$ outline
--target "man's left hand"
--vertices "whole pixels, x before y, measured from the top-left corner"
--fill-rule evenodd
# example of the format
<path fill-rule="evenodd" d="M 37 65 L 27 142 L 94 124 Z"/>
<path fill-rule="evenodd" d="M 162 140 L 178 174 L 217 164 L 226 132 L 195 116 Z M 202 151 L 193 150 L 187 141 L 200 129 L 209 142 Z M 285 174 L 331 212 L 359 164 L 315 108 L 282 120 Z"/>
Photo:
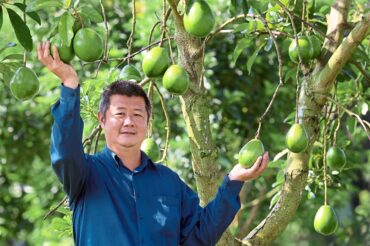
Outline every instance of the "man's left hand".
<path fill-rule="evenodd" d="M 269 160 L 269 157 L 268 152 L 265 152 L 263 156 L 258 157 L 258 158 L 251 168 L 245 168 L 238 164 L 234 166 L 234 167 L 229 174 L 229 178 L 230 180 L 247 181 L 252 180 L 256 178 L 261 175 L 266 168 L 268 164 Z"/>

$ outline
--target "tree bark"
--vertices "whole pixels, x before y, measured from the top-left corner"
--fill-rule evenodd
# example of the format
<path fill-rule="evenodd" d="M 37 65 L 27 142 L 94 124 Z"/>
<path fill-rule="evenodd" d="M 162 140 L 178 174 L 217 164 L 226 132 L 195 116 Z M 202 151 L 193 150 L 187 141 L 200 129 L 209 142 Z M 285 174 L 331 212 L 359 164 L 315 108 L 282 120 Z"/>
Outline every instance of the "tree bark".
<path fill-rule="evenodd" d="M 190 148 L 192 155 L 192 165 L 201 206 L 205 206 L 216 194 L 218 186 L 219 174 L 217 161 L 218 157 L 218 150 L 214 144 L 212 138 L 209 118 L 210 112 L 210 108 L 205 106 L 210 104 L 210 100 L 206 97 L 202 79 L 203 79 L 203 43 L 197 38 L 192 37 L 185 31 L 182 18 L 177 10 L 178 0 L 167 0 L 170 6 L 174 17 L 176 30 L 175 31 L 175 38 L 177 45 L 179 58 L 178 63 L 186 69 L 189 75 L 190 81 L 190 86 L 188 92 L 184 95 L 180 97 L 183 115 L 185 122 L 190 142 Z M 218 245 L 224 245 L 233 246 L 236 242 L 227 230 L 219 241 Z"/>

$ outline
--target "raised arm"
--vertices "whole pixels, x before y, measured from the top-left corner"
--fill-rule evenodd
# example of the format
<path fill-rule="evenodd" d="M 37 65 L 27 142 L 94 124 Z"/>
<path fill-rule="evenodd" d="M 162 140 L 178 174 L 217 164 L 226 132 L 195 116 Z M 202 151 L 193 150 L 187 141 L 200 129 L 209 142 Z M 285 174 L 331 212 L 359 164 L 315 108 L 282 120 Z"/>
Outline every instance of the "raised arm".
<path fill-rule="evenodd" d="M 83 189 L 88 175 L 89 169 L 83 150 L 82 142 L 83 122 L 80 116 L 80 100 L 78 76 L 74 68 L 70 65 L 64 63 L 60 60 L 57 48 L 54 45 L 54 57 L 51 56 L 49 50 L 50 43 L 46 42 L 38 45 L 37 51 L 39 60 L 53 73 L 60 78 L 63 83 L 61 87 L 61 94 L 60 98 L 52 108 L 52 112 L 54 119 L 51 135 L 51 150 L 50 150 L 52 166 L 59 179 L 62 183 L 65 191 L 69 197 L 71 201 L 76 200 Z"/>
<path fill-rule="evenodd" d="M 190 245 L 188 246 L 197 245 L 215 245 L 223 233 L 231 223 L 240 207 L 239 193 L 244 182 L 250 180 L 254 179 L 261 175 L 268 165 L 269 159 L 267 151 L 263 156 L 258 159 L 251 168 L 246 169 L 237 164 L 228 175 L 224 179 L 215 197 L 206 207 L 202 208 L 199 205 L 199 198 L 185 183 L 182 190 L 182 211 L 181 226 L 180 245 Z"/>

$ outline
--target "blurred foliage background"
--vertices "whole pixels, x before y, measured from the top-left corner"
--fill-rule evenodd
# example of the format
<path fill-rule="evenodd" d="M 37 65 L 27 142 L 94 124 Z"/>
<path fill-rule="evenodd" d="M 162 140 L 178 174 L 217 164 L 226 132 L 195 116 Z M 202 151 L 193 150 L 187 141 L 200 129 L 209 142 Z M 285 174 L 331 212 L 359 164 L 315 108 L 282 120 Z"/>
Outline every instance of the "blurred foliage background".
<path fill-rule="evenodd" d="M 49 156 L 50 132 L 52 121 L 50 109 L 58 98 L 60 81 L 43 67 L 37 60 L 35 48 L 37 44 L 50 38 L 56 31 L 56 27 L 62 12 L 57 6 L 36 11 L 42 20 L 40 25 L 29 17 L 27 23 L 31 31 L 34 48 L 28 55 L 27 65 L 37 73 L 41 84 L 40 93 L 31 101 L 21 102 L 13 98 L 8 87 L 9 75 L 0 70 L 0 245 L 73 245 L 70 223 L 71 215 L 65 206 L 44 220 L 44 216 L 64 198 L 62 187 L 51 169 Z M 206 48 L 205 65 L 205 84 L 210 105 L 205 105 L 213 111 L 210 116 L 213 138 L 219 149 L 219 160 L 220 178 L 230 170 L 237 161 L 237 154 L 246 141 L 254 137 L 258 118 L 265 110 L 278 83 L 278 68 L 277 57 L 268 35 L 259 34 L 252 19 L 230 26 L 229 31 L 216 35 Z M 323 203 L 322 138 L 316 143 L 311 155 L 309 178 L 303 200 L 296 215 L 282 235 L 275 241 L 273 245 L 370 245 L 370 145 L 364 130 L 354 118 L 343 113 L 337 144 L 346 150 L 348 164 L 340 170 L 329 169 L 329 200 L 339 216 L 340 226 L 335 235 L 326 238 L 313 230 L 313 219 L 317 210 Z M 295 77 L 296 65 L 289 60 L 287 53 L 288 40 L 293 36 L 285 17 L 280 16 L 273 29 L 284 33 L 277 39 L 283 51 L 283 67 L 284 83 L 262 127 L 261 138 L 270 154 L 271 161 L 285 149 L 285 134 L 294 120 L 295 100 Z M 272 204 L 277 201 L 279 186 L 283 183 L 285 160 L 281 158 L 270 163 L 270 167 L 260 179 L 246 184 L 241 193 L 243 208 L 231 226 L 232 233 L 242 238 L 267 215 Z M 97 63 L 83 64 L 75 59 L 72 63 L 78 72 L 81 81 L 82 116 L 85 122 L 84 137 L 88 136 L 97 123 L 96 117 L 100 95 L 103 87 L 113 81 L 124 64 L 114 61 L 101 65 L 96 79 Z M 196 190 L 191 165 L 191 153 L 178 98 L 161 89 L 171 121 L 170 147 L 166 163 Z M 369 119 L 368 105 L 370 94 L 369 81 L 352 62 L 344 67 L 337 81 L 337 95 L 340 103 L 365 119 Z M 127 56 L 127 40 L 130 34 L 132 21 L 130 1 L 119 1 L 107 0 L 103 2 L 109 29 L 109 58 L 118 58 Z M 134 52 L 147 45 L 150 30 L 161 14 L 161 1 L 136 0 L 137 20 L 133 46 Z M 17 41 L 8 17 L 4 14 L 2 27 L 0 31 L 0 49 L 9 45 L 0 52 L 0 64 L 9 63 L 15 68 L 21 63 L 16 59 L 4 60 L 9 54 L 23 54 L 23 48 Z M 209 0 L 219 25 L 240 12 L 233 1 Z M 165 120 L 159 98 L 154 96 L 154 122 L 153 135 L 163 149 L 166 135 Z M 310 20 L 325 32 L 325 16 L 330 10 L 331 0 L 317 0 Z M 362 43 L 352 60 L 369 72 L 369 38 Z M 369 3 L 365 0 L 352 1 L 349 17 L 350 21 L 358 21 L 358 14 L 368 11 Z M 246 1 L 248 9 L 264 15 L 275 5 L 273 1 L 260 1 L 262 6 L 256 6 Z M 86 17 L 86 23 L 104 35 L 104 23 L 91 21 Z M 79 4 L 88 4 L 101 13 L 99 1 L 81 0 Z M 131 62 L 140 70 L 143 54 L 138 54 Z M 22 14 L 20 10 L 11 5 L 19 1 L 0 1 L 3 5 Z M 334 118 L 330 125 L 329 144 L 337 122 Z M 161 32 L 157 28 L 153 35 L 153 40 L 159 40 Z M 174 32 L 173 22 L 170 17 L 167 25 Z M 104 146 L 104 136 L 100 137 L 99 150 Z M 176 56 L 176 45 L 172 40 L 171 44 Z"/>

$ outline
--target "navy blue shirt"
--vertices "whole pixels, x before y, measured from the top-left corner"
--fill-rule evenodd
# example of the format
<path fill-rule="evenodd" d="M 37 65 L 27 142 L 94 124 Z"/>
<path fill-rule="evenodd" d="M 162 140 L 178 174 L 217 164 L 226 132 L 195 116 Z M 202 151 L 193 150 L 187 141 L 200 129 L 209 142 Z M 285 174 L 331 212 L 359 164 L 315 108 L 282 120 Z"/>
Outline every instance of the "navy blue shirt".
<path fill-rule="evenodd" d="M 141 156 L 141 165 L 132 171 L 125 167 L 117 155 L 106 147 L 100 152 L 94 155 L 88 155 L 83 152 L 82 142 L 83 122 L 80 116 L 80 98 L 79 87 L 74 90 L 62 85 L 60 100 L 53 106 L 52 111 L 54 118 L 51 137 L 51 158 L 52 166 L 70 200 L 70 207 L 73 212 L 73 232 L 76 245 L 136 245 L 154 245 L 158 246 L 175 245 L 215 245 L 233 219 L 240 207 L 239 194 L 243 182 L 229 180 L 228 176 L 225 177 L 214 199 L 205 208 L 199 207 L 199 197 L 179 177 L 176 173 L 163 165 L 154 163 L 142 151 Z"/>

